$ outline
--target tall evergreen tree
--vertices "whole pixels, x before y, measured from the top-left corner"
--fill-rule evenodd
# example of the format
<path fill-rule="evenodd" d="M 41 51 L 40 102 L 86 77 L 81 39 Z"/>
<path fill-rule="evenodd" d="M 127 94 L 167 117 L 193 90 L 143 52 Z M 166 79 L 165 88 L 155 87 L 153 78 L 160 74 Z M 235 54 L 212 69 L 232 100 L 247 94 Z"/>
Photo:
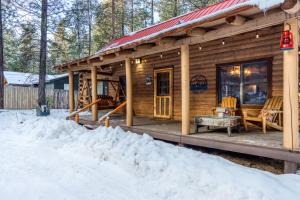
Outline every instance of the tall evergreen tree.
<path fill-rule="evenodd" d="M 20 71 L 21 66 L 20 62 L 21 58 L 20 60 L 19 44 L 20 45 L 19 41 L 19 37 L 16 33 L 15 30 L 6 28 L 3 33 L 4 49 L 5 66 L 6 70 L 19 71 Z"/>
<path fill-rule="evenodd" d="M 65 25 L 65 21 L 63 20 L 61 20 L 61 21 L 53 34 L 53 38 L 51 42 L 50 41 L 49 54 L 50 54 L 49 61 L 51 66 L 57 65 L 57 64 L 66 62 L 70 59 L 69 56 L 69 42 L 68 36 Z"/>
<path fill-rule="evenodd" d="M 19 50 L 20 54 L 19 56 L 20 60 L 20 64 L 19 71 L 24 72 L 29 72 L 34 73 L 32 72 L 37 72 L 38 60 L 38 46 L 39 48 L 38 40 L 38 36 L 36 28 L 33 24 L 29 23 L 25 24 L 22 24 L 21 27 L 22 28 L 19 43 Z"/>

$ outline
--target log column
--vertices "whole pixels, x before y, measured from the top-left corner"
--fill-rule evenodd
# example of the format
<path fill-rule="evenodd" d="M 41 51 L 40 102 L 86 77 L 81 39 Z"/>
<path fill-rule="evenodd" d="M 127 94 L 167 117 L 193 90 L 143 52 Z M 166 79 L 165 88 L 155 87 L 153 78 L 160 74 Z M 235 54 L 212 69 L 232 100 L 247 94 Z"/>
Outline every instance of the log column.
<path fill-rule="evenodd" d="M 131 60 L 130 58 L 126 58 L 125 60 L 126 76 L 126 102 L 127 100 L 126 109 L 126 123 L 129 127 L 133 125 L 133 100 L 132 83 L 132 73 L 131 64 Z"/>
<path fill-rule="evenodd" d="M 291 31 L 294 37 L 294 49 L 289 51 L 284 51 L 284 63 L 283 88 L 283 112 L 284 110 L 283 119 L 284 130 L 283 135 L 283 146 L 289 150 L 293 150 L 299 147 L 299 129 L 298 114 L 299 110 L 298 106 L 298 68 L 299 64 L 298 53 L 299 35 L 298 30 L 298 20 L 295 18 L 286 21 L 284 25 L 286 31 L 291 25 Z"/>
<path fill-rule="evenodd" d="M 74 72 L 70 70 L 69 70 L 68 74 L 69 72 L 69 111 L 70 113 L 74 112 Z"/>
<path fill-rule="evenodd" d="M 91 69 L 91 74 L 92 90 L 92 102 L 95 102 L 97 99 L 97 66 L 92 66 Z M 98 119 L 98 111 L 97 104 L 96 104 L 92 106 L 92 117 L 93 121 L 97 121 Z"/>
<path fill-rule="evenodd" d="M 190 80 L 189 73 L 190 62 L 189 61 L 189 46 L 187 45 L 182 45 L 181 48 L 181 86 L 182 102 L 181 106 L 182 110 L 182 135 L 188 135 L 190 132 L 190 120 L 189 122 L 190 114 L 190 105 L 189 80 Z"/>

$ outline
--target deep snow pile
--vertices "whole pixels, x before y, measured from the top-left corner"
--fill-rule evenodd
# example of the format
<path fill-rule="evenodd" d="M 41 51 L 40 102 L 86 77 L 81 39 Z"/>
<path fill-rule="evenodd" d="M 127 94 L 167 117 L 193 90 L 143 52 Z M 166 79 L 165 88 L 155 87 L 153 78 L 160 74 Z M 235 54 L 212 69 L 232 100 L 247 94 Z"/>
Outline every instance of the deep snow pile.
<path fill-rule="evenodd" d="M 62 120 L 66 114 L 62 111 L 53 113 L 51 117 L 43 118 L 36 118 L 33 111 L 14 111 L 0 112 L 0 199 L 18 200 L 53 199 L 65 199 L 69 200 L 80 199 L 122 200 L 127 199 L 133 200 L 150 199 L 177 200 L 210 199 L 253 199 L 257 200 L 280 199 L 300 199 L 300 175 L 274 175 L 270 173 L 244 167 L 234 164 L 219 157 L 206 154 L 154 140 L 147 135 L 141 136 L 125 132 L 119 128 L 108 128 L 101 127 L 93 131 L 89 131 L 71 121 Z"/>

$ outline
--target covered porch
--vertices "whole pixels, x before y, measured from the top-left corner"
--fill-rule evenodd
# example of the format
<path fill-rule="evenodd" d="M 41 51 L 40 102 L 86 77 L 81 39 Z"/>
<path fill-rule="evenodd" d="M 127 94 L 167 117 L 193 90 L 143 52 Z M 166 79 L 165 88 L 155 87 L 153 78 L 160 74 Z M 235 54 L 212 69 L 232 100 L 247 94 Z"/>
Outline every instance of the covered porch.
<path fill-rule="evenodd" d="M 181 144 L 212 148 L 277 159 L 285 161 L 287 171 L 294 171 L 300 162 L 299 151 L 299 100 L 298 96 L 299 72 L 299 21 L 298 10 L 289 15 L 282 7 L 274 7 L 266 14 L 254 6 L 247 6 L 243 8 L 234 9 L 226 14 L 222 13 L 209 20 L 200 21 L 194 24 L 180 27 L 152 38 L 130 43 L 130 41 L 115 49 L 115 44 L 131 37 L 130 36 L 114 41 L 97 54 L 56 67 L 69 72 L 70 104 L 70 113 L 75 111 L 73 87 L 73 79 L 74 73 L 89 72 L 91 87 L 91 102 L 87 105 L 92 111 L 92 116 L 83 116 L 76 120 L 83 125 L 99 125 L 99 118 L 105 120 L 106 125 L 118 126 L 139 134 L 146 133 L 155 138 Z M 280 122 L 283 132 L 268 130 L 268 134 L 263 134 L 261 129 L 250 128 L 248 132 L 237 133 L 233 131 L 232 137 L 227 136 L 226 131 L 220 130 L 205 130 L 201 133 L 194 133 L 194 126 L 192 122 L 195 116 L 210 115 L 213 108 L 219 106 L 223 98 L 231 95 L 238 99 L 238 115 L 243 119 L 243 111 L 247 109 L 261 109 L 268 99 L 274 97 L 283 97 Z M 107 113 L 100 113 L 98 109 L 98 80 L 105 80 L 115 81 L 124 80 L 123 85 L 126 96 L 122 102 L 118 94 L 111 94 L 109 88 L 105 94 L 118 97 L 113 101 L 126 106 L 123 111 L 124 115 L 111 115 Z M 288 51 L 281 51 L 280 45 L 282 31 L 286 31 L 293 36 L 293 47 L 289 46 Z M 174 23 L 183 23 L 184 19 L 173 18 Z M 153 26 L 148 29 L 157 29 Z"/>

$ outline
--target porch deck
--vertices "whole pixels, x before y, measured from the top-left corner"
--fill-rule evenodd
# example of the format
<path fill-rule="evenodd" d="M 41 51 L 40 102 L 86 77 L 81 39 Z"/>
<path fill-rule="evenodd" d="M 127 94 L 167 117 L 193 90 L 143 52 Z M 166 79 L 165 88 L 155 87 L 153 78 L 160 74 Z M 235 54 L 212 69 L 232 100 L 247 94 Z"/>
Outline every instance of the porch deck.
<path fill-rule="evenodd" d="M 119 126 L 125 130 L 140 134 L 146 133 L 156 139 L 177 143 L 184 145 L 190 145 L 215 149 L 234 152 L 246 154 L 281 160 L 300 163 L 300 148 L 295 151 L 289 151 L 283 148 L 282 143 L 283 136 L 281 132 L 275 131 L 270 131 L 266 134 L 263 134 L 261 130 L 256 128 L 252 128 L 247 132 L 242 131 L 241 134 L 234 130 L 231 137 L 228 136 L 225 129 L 217 129 L 213 130 L 199 129 L 199 133 L 195 133 L 194 129 L 194 125 L 191 125 L 190 135 L 185 136 L 181 134 L 181 121 L 156 119 L 143 117 L 134 117 L 133 123 L 133 127 L 127 127 L 125 118 L 121 115 L 113 115 L 110 120 L 110 125 L 114 127 Z M 91 120 L 91 116 L 81 116 L 80 124 L 99 125 Z"/>

